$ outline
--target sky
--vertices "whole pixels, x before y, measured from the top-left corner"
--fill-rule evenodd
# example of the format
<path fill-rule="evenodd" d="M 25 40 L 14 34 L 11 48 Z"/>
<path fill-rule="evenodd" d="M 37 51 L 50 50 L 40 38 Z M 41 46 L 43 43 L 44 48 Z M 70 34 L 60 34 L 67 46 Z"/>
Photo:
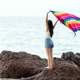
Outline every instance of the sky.
<path fill-rule="evenodd" d="M 0 0 L 0 16 L 44 16 L 49 10 L 62 11 L 68 12 L 76 14 L 80 16 L 80 0 Z"/>

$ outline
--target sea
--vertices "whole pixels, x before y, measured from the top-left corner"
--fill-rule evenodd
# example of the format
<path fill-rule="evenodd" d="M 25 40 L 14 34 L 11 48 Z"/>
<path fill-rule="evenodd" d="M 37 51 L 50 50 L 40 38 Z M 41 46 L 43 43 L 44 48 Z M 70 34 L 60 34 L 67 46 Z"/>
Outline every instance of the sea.
<path fill-rule="evenodd" d="M 43 58 L 47 58 L 47 57 L 44 45 L 45 37 L 45 18 L 41 16 L 1 16 L 0 19 L 0 54 L 3 50 L 7 50 L 17 52 L 23 51 L 28 53 L 31 54 L 37 55 Z M 63 54 L 61 53 L 72 51 L 75 53 L 80 52 L 80 31 L 78 31 L 76 32 L 76 36 L 74 36 L 74 33 L 67 27 L 62 24 L 63 23 L 58 22 L 56 26 L 55 27 L 54 31 L 54 35 L 52 39 L 54 43 L 53 54 L 54 57 L 59 57 Z M 55 21 L 57 20 L 53 20 L 53 24 L 54 22 Z"/>

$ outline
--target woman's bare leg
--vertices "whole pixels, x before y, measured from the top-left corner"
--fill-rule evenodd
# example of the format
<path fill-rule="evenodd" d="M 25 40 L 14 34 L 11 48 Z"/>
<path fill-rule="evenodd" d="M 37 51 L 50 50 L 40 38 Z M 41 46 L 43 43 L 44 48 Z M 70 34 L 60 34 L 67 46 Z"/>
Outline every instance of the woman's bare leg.
<path fill-rule="evenodd" d="M 50 64 L 49 53 L 49 48 L 46 48 L 46 50 L 48 61 L 48 69 L 50 66 L 49 67 Z"/>
<path fill-rule="evenodd" d="M 54 67 L 54 63 L 53 56 L 52 48 L 46 48 L 46 51 L 48 59 L 48 68 L 52 69 Z"/>
<path fill-rule="evenodd" d="M 55 67 L 53 55 L 53 51 L 52 48 L 49 48 L 49 55 L 50 63 L 49 64 L 51 69 Z"/>

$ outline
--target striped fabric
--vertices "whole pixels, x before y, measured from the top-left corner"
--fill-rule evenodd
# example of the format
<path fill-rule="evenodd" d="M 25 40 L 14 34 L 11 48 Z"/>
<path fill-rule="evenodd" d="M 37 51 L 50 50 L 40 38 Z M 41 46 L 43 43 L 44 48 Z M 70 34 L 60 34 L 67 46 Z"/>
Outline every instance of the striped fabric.
<path fill-rule="evenodd" d="M 54 16 L 58 18 L 58 20 L 69 28 L 74 32 L 77 32 L 75 31 L 80 30 L 80 18 L 74 15 L 68 13 L 55 11 L 49 11 L 52 12 Z"/>

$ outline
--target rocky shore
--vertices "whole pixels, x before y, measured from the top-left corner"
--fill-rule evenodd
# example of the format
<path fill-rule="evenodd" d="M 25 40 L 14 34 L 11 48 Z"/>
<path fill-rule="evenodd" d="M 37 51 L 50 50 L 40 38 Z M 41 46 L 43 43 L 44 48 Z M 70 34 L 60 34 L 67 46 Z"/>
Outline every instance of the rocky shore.
<path fill-rule="evenodd" d="M 40 58 L 40 57 L 36 55 L 32 55 L 31 53 L 23 52 L 18 52 L 6 51 L 2 51 L 0 54 L 0 80 L 80 80 L 80 53 L 78 53 L 74 54 L 73 52 L 69 52 L 63 53 L 62 54 L 61 58 L 56 58 L 55 56 L 54 60 L 55 59 L 56 68 L 52 70 L 45 69 L 44 67 L 48 66 L 47 65 L 47 60 L 44 58 Z"/>

